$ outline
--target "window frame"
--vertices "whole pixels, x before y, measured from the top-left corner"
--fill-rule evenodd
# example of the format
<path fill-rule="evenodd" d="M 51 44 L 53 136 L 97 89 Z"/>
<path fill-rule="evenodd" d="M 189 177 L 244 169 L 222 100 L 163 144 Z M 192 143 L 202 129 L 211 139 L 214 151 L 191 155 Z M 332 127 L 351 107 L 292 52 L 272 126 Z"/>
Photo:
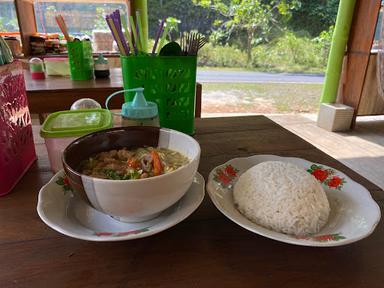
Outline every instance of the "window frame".
<path fill-rule="evenodd" d="M 35 15 L 34 2 L 33 0 L 14 0 L 19 28 L 20 36 L 22 44 L 22 50 L 25 57 L 31 56 L 31 50 L 29 41 L 29 37 L 34 34 L 38 32 L 37 29 L 36 19 Z M 128 15 L 132 15 L 130 11 L 135 11 L 132 6 L 132 1 L 128 0 L 125 0 L 127 7 L 127 11 Z M 107 56 L 118 56 L 118 53 L 112 53 Z"/>

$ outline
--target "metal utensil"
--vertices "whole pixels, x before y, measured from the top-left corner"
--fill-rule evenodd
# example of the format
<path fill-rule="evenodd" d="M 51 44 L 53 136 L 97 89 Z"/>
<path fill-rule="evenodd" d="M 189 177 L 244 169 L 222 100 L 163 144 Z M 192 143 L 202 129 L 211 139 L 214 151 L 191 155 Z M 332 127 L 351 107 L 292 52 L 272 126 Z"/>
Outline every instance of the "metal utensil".
<path fill-rule="evenodd" d="M 181 55 L 188 56 L 197 56 L 198 51 L 207 43 L 207 40 L 205 36 L 199 33 L 193 32 L 185 32 L 181 34 L 180 35 L 180 44 L 182 52 Z"/>

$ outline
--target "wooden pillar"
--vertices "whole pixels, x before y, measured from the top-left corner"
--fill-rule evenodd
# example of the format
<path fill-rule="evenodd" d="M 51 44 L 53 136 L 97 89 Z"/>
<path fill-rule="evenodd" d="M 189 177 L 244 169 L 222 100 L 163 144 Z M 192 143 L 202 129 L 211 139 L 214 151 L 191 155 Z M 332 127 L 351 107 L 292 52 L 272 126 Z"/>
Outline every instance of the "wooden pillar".
<path fill-rule="evenodd" d="M 127 8 L 128 17 L 131 16 L 135 16 L 134 13 L 135 15 L 135 10 L 133 2 L 133 0 L 126 0 Z"/>
<path fill-rule="evenodd" d="M 198 83 L 196 83 L 196 87 L 195 102 L 195 117 L 197 118 L 201 118 L 201 114 L 202 100 L 202 84 Z"/>
<path fill-rule="evenodd" d="M 352 124 L 352 128 L 355 124 L 356 116 L 358 111 L 367 69 L 373 40 L 375 32 L 376 24 L 381 5 L 381 0 L 357 0 L 350 33 L 346 54 L 346 59 L 343 72 L 344 76 L 343 90 L 343 103 L 354 108 L 355 110 Z"/>
<path fill-rule="evenodd" d="M 30 44 L 29 37 L 37 32 L 35 17 L 34 6 L 32 0 L 15 0 L 16 11 L 18 20 L 21 37 L 23 52 L 25 56 L 30 56 Z"/>

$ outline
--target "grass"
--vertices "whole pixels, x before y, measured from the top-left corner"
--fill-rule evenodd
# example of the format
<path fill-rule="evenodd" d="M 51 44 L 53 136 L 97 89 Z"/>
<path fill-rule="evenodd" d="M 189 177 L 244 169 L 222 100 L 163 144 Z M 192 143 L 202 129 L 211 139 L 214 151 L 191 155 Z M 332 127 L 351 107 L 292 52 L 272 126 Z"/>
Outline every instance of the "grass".
<path fill-rule="evenodd" d="M 321 94 L 322 84 L 299 84 L 283 83 L 279 84 L 273 83 L 203 83 L 203 89 L 202 108 L 204 113 L 228 113 L 232 112 L 253 113 L 314 113 L 318 111 L 319 101 Z"/>
<path fill-rule="evenodd" d="M 203 71 L 236 71 L 234 72 L 240 71 L 252 72 L 275 73 L 295 73 L 302 74 L 300 73 L 309 74 L 324 75 L 325 73 L 323 68 L 309 67 L 303 69 L 303 67 L 299 65 L 286 65 L 282 64 L 282 65 L 275 67 L 258 67 L 260 68 L 254 67 L 220 67 L 206 66 L 202 66 L 198 65 L 196 69 Z"/>
<path fill-rule="evenodd" d="M 271 73 L 271 74 L 278 73 L 288 73 L 297 74 L 320 75 L 325 75 L 324 71 L 321 69 L 314 68 L 312 69 L 308 69 L 304 71 L 299 67 L 293 66 L 287 67 L 283 66 L 279 68 L 274 69 L 274 68 L 269 69 L 265 68 L 261 68 L 241 67 L 219 67 L 201 66 L 197 66 L 197 70 L 200 71 L 210 71 L 217 72 L 215 71 L 224 72 L 250 72 Z"/>
<path fill-rule="evenodd" d="M 324 75 L 324 69 L 318 68 L 308 68 L 304 69 L 300 66 L 296 65 L 285 66 L 281 66 L 272 68 L 266 68 L 238 67 L 218 67 L 202 66 L 198 66 L 197 69 L 203 71 L 236 71 L 234 72 L 243 71 L 249 72 L 280 73 L 302 73 L 309 74 Z"/>

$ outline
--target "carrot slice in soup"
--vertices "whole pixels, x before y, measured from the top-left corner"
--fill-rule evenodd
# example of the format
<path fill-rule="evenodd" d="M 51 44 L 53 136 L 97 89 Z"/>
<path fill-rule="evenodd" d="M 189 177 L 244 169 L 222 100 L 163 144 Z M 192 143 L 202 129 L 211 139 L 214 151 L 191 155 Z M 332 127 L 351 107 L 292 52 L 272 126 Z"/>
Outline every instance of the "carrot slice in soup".
<path fill-rule="evenodd" d="M 152 150 L 151 153 L 152 158 L 153 162 L 153 169 L 154 175 L 159 175 L 163 173 L 163 168 L 160 159 L 159 154 L 154 150 Z"/>

